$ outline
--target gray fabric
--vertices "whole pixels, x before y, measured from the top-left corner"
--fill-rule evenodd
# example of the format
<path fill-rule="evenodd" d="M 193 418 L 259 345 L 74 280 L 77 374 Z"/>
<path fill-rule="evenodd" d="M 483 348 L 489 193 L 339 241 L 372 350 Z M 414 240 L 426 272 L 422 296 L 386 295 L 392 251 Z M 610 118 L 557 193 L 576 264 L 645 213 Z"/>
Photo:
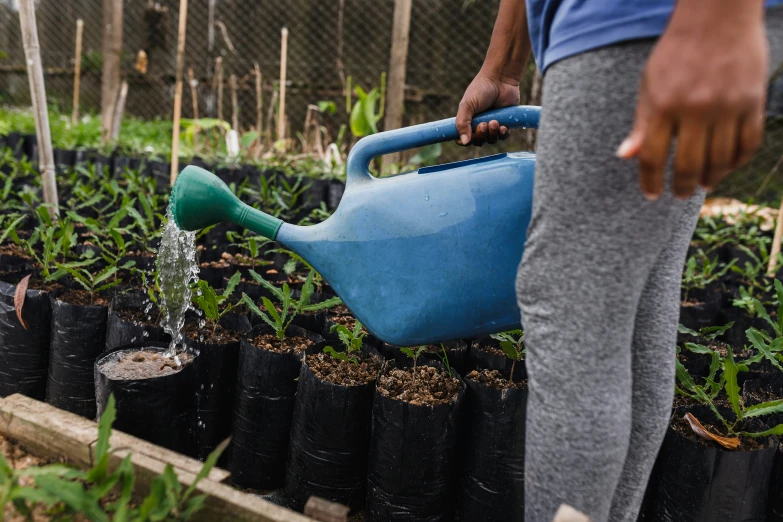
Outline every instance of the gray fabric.
<path fill-rule="evenodd" d="M 680 278 L 688 246 L 704 196 L 701 192 L 687 201 L 677 201 L 668 192 L 655 202 L 648 202 L 640 193 L 636 163 L 615 159 L 614 152 L 631 127 L 640 75 L 654 40 L 630 42 L 589 52 L 558 62 L 547 70 L 543 91 L 543 111 L 539 133 L 533 212 L 525 253 L 518 272 L 517 293 L 525 331 L 529 385 L 526 440 L 526 522 L 550 522 L 560 503 L 567 503 L 591 516 L 594 522 L 636 520 L 648 479 L 670 418 L 675 375 L 676 326 L 678 322 Z M 774 60 L 783 61 L 783 8 L 768 11 L 768 28 Z"/>

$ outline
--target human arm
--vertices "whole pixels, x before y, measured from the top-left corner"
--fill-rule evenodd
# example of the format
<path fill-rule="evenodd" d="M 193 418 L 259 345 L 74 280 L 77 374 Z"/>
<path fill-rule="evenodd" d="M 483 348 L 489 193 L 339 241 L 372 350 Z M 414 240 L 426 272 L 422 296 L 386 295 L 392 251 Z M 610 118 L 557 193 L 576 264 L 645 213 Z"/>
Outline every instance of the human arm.
<path fill-rule="evenodd" d="M 463 145 L 473 144 L 480 145 L 485 142 L 494 143 L 498 140 L 508 137 L 509 130 L 494 120 L 487 123 L 481 123 L 473 134 L 471 123 L 473 116 L 489 109 L 516 105 L 520 104 L 519 84 L 531 50 L 527 19 L 525 0 L 501 0 L 498 14 L 485 60 L 481 69 L 466 90 L 460 103 L 456 119 L 457 128 L 460 134 L 459 143 Z"/>

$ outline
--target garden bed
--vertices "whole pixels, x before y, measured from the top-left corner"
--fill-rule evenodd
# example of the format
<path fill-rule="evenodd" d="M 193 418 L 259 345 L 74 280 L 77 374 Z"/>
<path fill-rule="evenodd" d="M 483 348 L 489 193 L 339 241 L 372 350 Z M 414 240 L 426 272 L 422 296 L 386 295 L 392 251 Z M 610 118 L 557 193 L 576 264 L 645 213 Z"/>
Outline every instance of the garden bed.
<path fill-rule="evenodd" d="M 107 155 L 101 169 L 63 166 L 59 178 L 63 218 L 55 226 L 42 206 L 37 175 L 28 162 L 0 148 L 0 216 L 0 367 L 9 369 L 0 380 L 0 414 L 0 433 L 24 443 L 35 455 L 67 458 L 77 466 L 90 467 L 95 456 L 95 420 L 113 393 L 118 405 L 116 426 L 157 443 L 154 451 L 128 435 L 114 433 L 112 447 L 135 447 L 133 461 L 142 478 L 162 471 L 161 462 L 171 462 L 182 477 L 194 477 L 200 464 L 177 453 L 203 459 L 229 435 L 233 440 L 220 462 L 200 488 L 215 496 L 206 509 L 236 509 L 230 503 L 241 500 L 253 509 L 303 518 L 258 499 L 258 495 L 302 511 L 308 492 L 350 505 L 357 520 L 395 520 L 410 516 L 480 520 L 521 519 L 523 507 L 524 412 L 527 396 L 524 337 L 522 330 L 424 347 L 394 347 L 376 340 L 337 299 L 328 284 L 303 261 L 275 244 L 225 223 L 197 234 L 197 261 L 202 275 L 185 323 L 181 366 L 163 354 L 170 338 L 161 330 L 154 258 L 166 209 L 168 186 L 160 181 L 158 163 L 129 161 L 120 154 Z M 775 378 L 780 376 L 779 296 L 773 279 L 764 276 L 771 238 L 765 219 L 752 213 L 726 220 L 705 215 L 697 229 L 683 277 L 677 408 L 693 408 L 711 401 L 718 408 L 733 406 L 722 376 L 732 375 L 733 393 L 746 389 L 743 405 L 783 399 Z M 222 172 L 244 201 L 295 223 L 312 224 L 325 218 L 338 200 L 328 195 L 337 183 L 317 184 L 314 199 L 302 200 L 309 176 L 292 191 L 291 174 L 244 167 Z M 147 350 L 150 366 L 102 376 L 99 362 Z M 760 505 L 781 492 L 779 461 L 770 470 L 764 499 L 750 491 L 747 503 Z M 404 483 L 384 472 L 402 462 L 419 464 L 406 469 Z M 15 394 L 23 393 L 82 415 L 69 414 Z M 699 414 L 701 422 L 721 432 L 724 421 Z M 676 462 L 666 445 L 658 462 Z M 389 512 L 389 506 L 404 506 L 404 514 Z M 124 453 L 121 449 L 111 459 L 114 466 Z M 698 448 L 717 451 L 712 441 Z"/>

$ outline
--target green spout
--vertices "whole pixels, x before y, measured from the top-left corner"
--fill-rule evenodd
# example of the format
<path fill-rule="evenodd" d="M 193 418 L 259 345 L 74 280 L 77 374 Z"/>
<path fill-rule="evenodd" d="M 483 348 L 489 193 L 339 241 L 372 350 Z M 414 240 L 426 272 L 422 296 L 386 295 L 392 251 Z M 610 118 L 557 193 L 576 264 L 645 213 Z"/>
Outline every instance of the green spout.
<path fill-rule="evenodd" d="M 193 231 L 202 229 L 221 222 L 228 221 L 253 231 L 269 239 L 275 239 L 283 221 L 242 203 L 222 180 L 205 169 L 194 166 L 187 166 L 178 176 L 172 190 L 170 203 L 176 224 L 182 230 Z"/>

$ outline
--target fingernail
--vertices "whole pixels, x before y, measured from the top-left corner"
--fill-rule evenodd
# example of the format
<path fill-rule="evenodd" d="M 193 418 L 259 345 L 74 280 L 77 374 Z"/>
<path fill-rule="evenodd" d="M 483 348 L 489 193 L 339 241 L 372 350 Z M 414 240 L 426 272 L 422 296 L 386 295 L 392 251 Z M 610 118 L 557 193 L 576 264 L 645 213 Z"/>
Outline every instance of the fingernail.
<path fill-rule="evenodd" d="M 461 134 L 460 138 L 461 142 L 463 145 L 467 145 L 469 141 L 469 139 L 467 135 L 465 134 Z"/>
<path fill-rule="evenodd" d="M 655 201 L 659 198 L 659 194 L 644 192 L 644 197 L 649 201 Z"/>
<path fill-rule="evenodd" d="M 632 144 L 630 139 L 626 138 L 620 145 L 617 150 L 615 154 L 618 158 L 626 158 L 630 152 Z"/>

